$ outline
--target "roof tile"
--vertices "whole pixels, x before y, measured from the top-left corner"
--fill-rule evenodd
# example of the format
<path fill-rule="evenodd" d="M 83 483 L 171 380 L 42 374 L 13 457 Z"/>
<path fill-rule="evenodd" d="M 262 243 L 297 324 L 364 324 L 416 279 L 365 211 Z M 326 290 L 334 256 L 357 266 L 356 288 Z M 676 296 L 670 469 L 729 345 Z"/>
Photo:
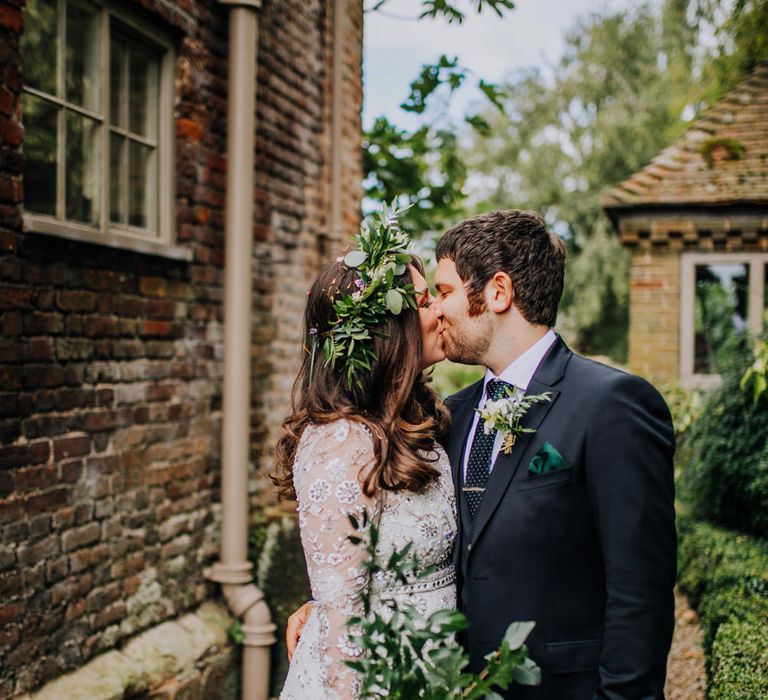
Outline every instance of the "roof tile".
<path fill-rule="evenodd" d="M 656 156 L 649 165 L 607 191 L 601 202 L 606 209 L 677 204 L 721 204 L 739 202 L 768 203 L 768 63 L 763 63 L 749 76 L 733 88 L 698 120 L 683 136 Z"/>

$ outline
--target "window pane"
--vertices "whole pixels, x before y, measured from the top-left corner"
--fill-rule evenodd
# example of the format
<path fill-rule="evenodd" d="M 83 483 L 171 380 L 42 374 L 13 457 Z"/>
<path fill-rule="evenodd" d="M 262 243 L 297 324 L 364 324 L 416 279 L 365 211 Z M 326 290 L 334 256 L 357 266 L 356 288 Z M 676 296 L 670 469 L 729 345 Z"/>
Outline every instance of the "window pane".
<path fill-rule="evenodd" d="M 155 187 L 154 149 L 131 141 L 129 145 L 129 225 L 145 228 L 154 228 L 154 218 L 149 217 L 152 210 L 152 199 Z"/>
<path fill-rule="evenodd" d="M 141 52 L 131 51 L 130 60 L 129 91 L 130 95 L 129 120 L 129 128 L 131 132 L 151 138 L 155 138 L 155 111 L 157 99 L 157 81 L 158 61 Z"/>
<path fill-rule="evenodd" d="M 99 221 L 99 199 L 98 195 L 99 171 L 98 124 L 93 120 L 72 112 L 67 112 L 66 121 L 66 218 L 97 225 Z"/>
<path fill-rule="evenodd" d="M 26 210 L 39 213 L 55 215 L 56 211 L 57 172 L 56 155 L 58 106 L 39 98 L 23 92 L 22 97 L 23 123 L 25 128 L 24 149 L 25 160 L 23 177 L 24 181 L 24 206 Z"/>
<path fill-rule="evenodd" d="M 96 9 L 86 5 L 80 5 L 70 2 L 67 8 L 67 23 L 66 80 L 66 100 L 95 112 L 100 112 L 99 96 L 100 84 L 100 48 L 99 15 Z"/>
<path fill-rule="evenodd" d="M 24 29 L 21 35 L 21 49 L 24 83 L 28 86 L 58 96 L 57 84 L 58 46 L 57 32 L 58 28 L 58 0 L 27 0 L 24 12 Z"/>
<path fill-rule="evenodd" d="M 125 45 L 117 36 L 112 34 L 110 52 L 110 124 L 126 128 L 125 109 L 125 68 L 127 57 Z"/>
<path fill-rule="evenodd" d="M 717 264 L 696 266 L 695 311 L 695 347 L 694 372 L 698 374 L 709 374 L 718 373 L 728 362 L 734 348 L 747 331 L 749 280 L 749 272 L 747 264 Z"/>
<path fill-rule="evenodd" d="M 110 140 L 110 220 L 117 223 L 126 223 L 125 188 L 123 184 L 125 169 L 125 160 L 126 138 L 112 133 Z"/>

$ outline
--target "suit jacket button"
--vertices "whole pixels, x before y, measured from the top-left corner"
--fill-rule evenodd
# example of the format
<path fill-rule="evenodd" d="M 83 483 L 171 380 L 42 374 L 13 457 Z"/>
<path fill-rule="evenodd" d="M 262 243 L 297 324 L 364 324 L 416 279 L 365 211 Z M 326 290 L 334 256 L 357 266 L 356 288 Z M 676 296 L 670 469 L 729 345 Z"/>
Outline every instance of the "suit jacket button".
<path fill-rule="evenodd" d="M 472 547 L 472 544 L 471 543 L 467 545 L 467 550 L 470 551 L 471 551 Z"/>

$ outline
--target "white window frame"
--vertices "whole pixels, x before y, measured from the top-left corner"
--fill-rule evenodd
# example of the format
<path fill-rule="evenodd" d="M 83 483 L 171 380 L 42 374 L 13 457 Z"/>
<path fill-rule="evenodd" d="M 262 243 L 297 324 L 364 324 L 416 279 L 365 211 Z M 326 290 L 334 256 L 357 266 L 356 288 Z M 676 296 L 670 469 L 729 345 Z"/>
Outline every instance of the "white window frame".
<path fill-rule="evenodd" d="M 686 388 L 709 388 L 719 384 L 722 378 L 717 374 L 694 374 L 695 313 L 695 268 L 699 265 L 726 264 L 746 264 L 749 268 L 749 283 L 747 329 L 755 336 L 763 332 L 764 292 L 766 283 L 765 268 L 768 263 L 768 253 L 725 253 L 685 252 L 681 254 L 680 359 L 680 384 Z"/>
<path fill-rule="evenodd" d="M 175 123 L 173 114 L 175 58 L 175 47 L 169 36 L 114 0 L 86 0 L 90 4 L 100 8 L 100 58 L 101 70 L 100 93 L 100 116 L 82 108 L 74 110 L 100 121 L 100 218 L 98 226 L 27 211 L 23 212 L 24 227 L 28 232 L 53 235 L 76 240 L 184 260 L 192 260 L 192 250 L 176 245 L 175 196 Z M 115 223 L 110 220 L 110 46 L 113 20 L 118 22 L 154 46 L 160 53 L 158 105 L 157 160 L 157 192 L 153 195 L 155 211 L 151 213 L 156 223 L 156 229 L 149 235 L 146 229 Z M 59 70 L 64 71 L 64 53 L 66 49 L 66 4 L 73 0 L 58 0 L 58 52 Z M 61 202 L 64 185 L 63 178 L 66 163 L 58 152 L 57 213 L 62 211 Z M 60 105 L 65 104 L 63 100 L 25 85 L 22 91 Z M 61 132 L 56 142 L 60 145 Z"/>

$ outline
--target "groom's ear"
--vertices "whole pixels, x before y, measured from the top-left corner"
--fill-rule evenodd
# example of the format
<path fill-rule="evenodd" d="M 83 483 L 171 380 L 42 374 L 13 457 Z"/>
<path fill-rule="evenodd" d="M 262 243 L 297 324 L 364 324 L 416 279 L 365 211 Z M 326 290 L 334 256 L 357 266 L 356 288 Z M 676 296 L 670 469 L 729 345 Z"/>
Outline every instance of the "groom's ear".
<path fill-rule="evenodd" d="M 515 296 L 511 279 L 507 273 L 503 272 L 496 272 L 486 286 L 486 302 L 488 307 L 492 312 L 500 314 L 506 312 L 513 305 Z"/>

